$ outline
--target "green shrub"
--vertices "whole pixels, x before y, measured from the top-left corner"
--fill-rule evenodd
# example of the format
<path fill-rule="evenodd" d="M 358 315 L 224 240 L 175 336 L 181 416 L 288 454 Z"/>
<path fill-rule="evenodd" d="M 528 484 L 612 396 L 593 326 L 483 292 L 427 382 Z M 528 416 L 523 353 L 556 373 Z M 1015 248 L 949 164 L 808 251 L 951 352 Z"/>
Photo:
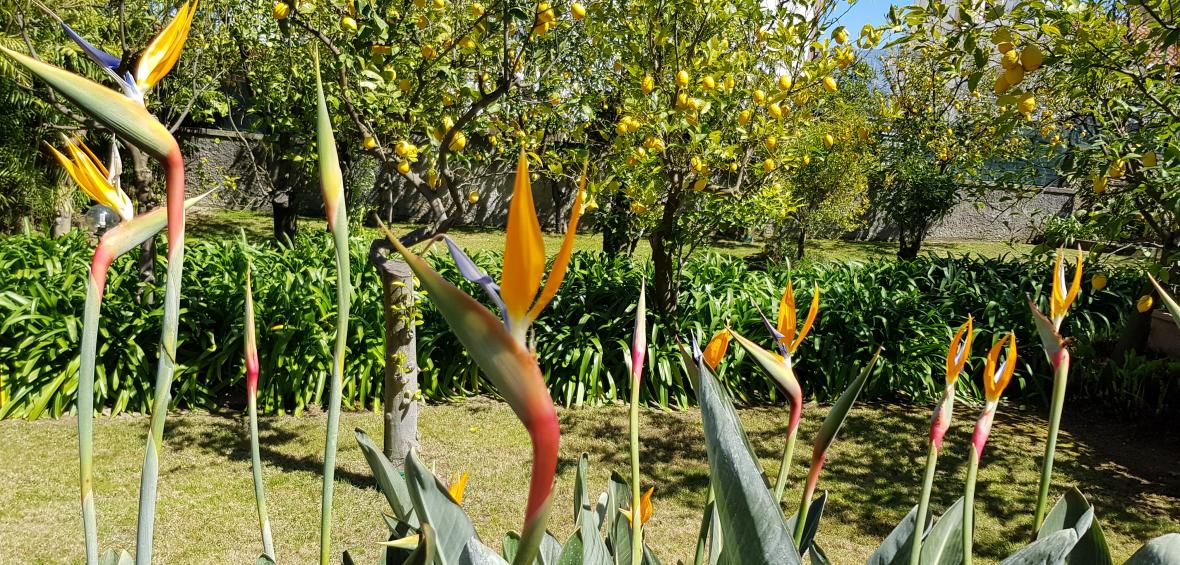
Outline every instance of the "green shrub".
<path fill-rule="evenodd" d="M 1010 390 L 1011 397 L 1039 403 L 1047 393 L 1051 373 L 1033 333 L 1025 297 L 1047 293 L 1048 260 L 925 257 L 914 261 L 803 265 L 791 272 L 802 299 L 808 301 L 813 281 L 821 288 L 821 309 L 812 334 L 795 356 L 805 395 L 825 402 L 837 396 L 855 376 L 850 359 L 867 359 L 876 343 L 886 344 L 877 375 L 865 386 L 865 398 L 927 401 L 942 393 L 933 376 L 939 373 L 952 325 L 972 313 L 979 328 L 1016 329 L 1023 363 Z M 2 417 L 58 416 L 70 410 L 75 389 L 85 274 L 91 247 L 80 234 L 56 240 L 33 235 L 0 238 L 0 383 Z M 255 255 L 255 287 L 261 363 L 260 408 L 266 412 L 299 412 L 309 405 L 321 405 L 330 366 L 334 303 L 334 263 L 326 234 L 302 236 L 294 250 L 258 246 Z M 650 264 L 578 253 L 559 295 L 536 323 L 539 362 L 556 401 L 570 406 L 625 400 L 629 394 L 626 359 L 640 278 Z M 241 402 L 245 394 L 242 360 L 244 258 L 234 242 L 190 244 L 186 250 L 185 288 L 173 406 L 204 409 Z M 652 319 L 649 360 L 640 398 L 652 405 L 681 408 L 696 402 L 692 386 L 684 377 L 674 339 L 695 330 L 706 338 L 724 325 L 726 315 L 736 330 L 754 338 L 765 335 L 755 305 L 772 317 L 788 275 L 787 270 L 751 271 L 741 259 L 705 254 L 686 264 L 678 320 Z M 97 366 L 97 402 L 113 411 L 148 411 L 161 310 L 136 303 L 135 258 L 127 257 L 114 264 L 104 306 Z M 344 403 L 349 409 L 372 409 L 380 404 L 383 374 L 380 282 L 365 258 L 368 242 L 353 240 L 353 318 L 349 327 Z M 490 392 L 477 368 L 429 302 L 423 300 L 418 340 L 423 395 L 436 399 Z M 1084 291 L 1066 323 L 1068 333 L 1085 342 L 1090 336 L 1117 330 L 1140 281 L 1134 272 L 1112 270 L 1104 291 Z M 721 382 L 739 403 L 779 402 L 778 391 L 742 351 L 735 351 L 718 370 Z M 483 296 L 459 276 L 448 256 L 432 255 L 431 264 L 474 296 Z M 498 279 L 498 256 L 477 252 L 473 259 Z M 979 335 L 971 368 L 978 372 L 989 335 Z M 982 397 L 975 382 L 959 387 L 966 398 Z"/>

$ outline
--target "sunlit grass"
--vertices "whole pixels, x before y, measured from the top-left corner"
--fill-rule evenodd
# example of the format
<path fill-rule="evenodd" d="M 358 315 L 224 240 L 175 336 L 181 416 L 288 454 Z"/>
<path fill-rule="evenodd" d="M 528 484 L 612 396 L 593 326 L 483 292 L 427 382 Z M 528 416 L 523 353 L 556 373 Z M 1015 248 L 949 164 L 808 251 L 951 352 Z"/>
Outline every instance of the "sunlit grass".
<path fill-rule="evenodd" d="M 248 237 L 256 241 L 273 239 L 271 215 L 247 211 L 206 211 L 193 214 L 189 226 L 191 237 L 198 240 L 214 240 L 239 238 L 239 229 L 244 229 Z M 805 253 L 805 260 L 824 261 L 865 261 L 870 259 L 895 257 L 897 250 L 896 242 L 867 242 L 821 239 L 807 241 Z M 961 255 L 968 254 L 989 257 L 1025 254 L 1031 249 L 1031 244 L 979 241 L 930 241 L 925 244 L 923 251 L 940 255 Z M 475 227 L 458 227 L 448 234 L 470 252 L 486 250 L 499 251 L 503 249 L 504 233 L 502 229 Z M 762 243 L 721 240 L 700 249 L 742 257 L 761 252 Z M 603 237 L 595 232 L 578 235 L 575 241 L 575 251 L 600 251 Z M 326 222 L 319 218 L 299 218 L 298 230 L 310 232 L 326 232 Z M 562 234 L 546 233 L 544 239 L 546 249 L 552 256 L 561 245 Z M 378 230 L 356 226 L 353 230 L 354 237 L 379 238 Z M 647 240 L 641 240 L 636 249 L 636 257 L 649 258 L 651 251 Z M 396 233 L 406 233 L 418 226 L 401 223 L 391 226 Z"/>
<path fill-rule="evenodd" d="M 260 551 L 243 414 L 229 412 L 217 415 L 179 414 L 170 418 L 161 475 L 156 551 L 160 563 L 250 563 Z M 916 501 L 929 408 L 873 405 L 855 409 L 833 448 L 819 486 L 830 494 L 818 540 L 835 563 L 861 563 Z M 1170 464 L 1180 457 L 1175 438 L 1139 436 L 1128 426 L 1099 425 L 1067 411 L 1053 492 L 1078 484 L 1096 505 L 1116 562 L 1121 562 L 1146 539 L 1177 529 L 1180 518 L 1180 479 Z M 7 544 L 0 563 L 76 563 L 82 558 L 74 421 L 0 421 L 0 536 Z M 526 495 L 529 451 L 528 437 L 505 404 L 479 398 L 425 407 L 420 420 L 423 457 L 443 476 L 455 470 L 472 473 L 464 503 L 485 543 L 498 548 L 505 532 L 519 529 Z M 649 538 L 662 561 L 691 560 L 708 478 L 699 411 L 641 411 L 643 485 L 657 487 Z M 1018 548 L 1029 536 L 1045 426 L 1041 417 L 1004 407 L 999 414 L 979 477 L 976 547 L 982 563 L 993 563 Z M 324 417 L 264 417 L 261 422 L 262 454 L 270 512 L 280 563 L 310 563 L 318 556 L 318 514 Z M 96 488 L 102 548 L 134 546 L 136 496 L 146 417 L 122 416 L 96 422 Z M 559 411 L 563 433 L 556 501 L 549 528 L 563 540 L 572 533 L 572 481 L 578 453 L 589 452 L 593 496 L 602 491 L 611 470 L 627 471 L 625 406 Z M 342 420 L 333 547 L 354 550 L 361 563 L 373 563 L 386 530 L 379 514 L 387 505 L 377 491 L 350 431 L 357 426 L 379 439 L 382 419 L 374 413 L 345 413 Z M 937 513 L 960 495 L 972 418 L 961 411 L 948 435 L 934 490 L 933 507 Z M 786 411 L 775 407 L 739 411 L 768 476 L 776 476 Z M 827 408 L 807 406 L 801 431 L 804 447 L 792 477 L 789 507 L 793 511 L 813 435 Z"/>

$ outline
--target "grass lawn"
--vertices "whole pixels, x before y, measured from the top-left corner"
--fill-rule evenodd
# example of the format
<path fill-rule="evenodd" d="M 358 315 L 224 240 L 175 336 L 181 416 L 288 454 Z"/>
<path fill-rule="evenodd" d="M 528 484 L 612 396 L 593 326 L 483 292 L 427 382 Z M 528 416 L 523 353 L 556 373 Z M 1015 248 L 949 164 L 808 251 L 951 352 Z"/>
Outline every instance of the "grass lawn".
<path fill-rule="evenodd" d="M 159 563 L 251 563 L 260 550 L 242 414 L 176 414 L 169 419 L 162 468 L 155 544 Z M 861 563 L 916 501 L 929 409 L 870 404 L 855 409 L 834 447 L 820 483 L 830 497 L 818 539 L 835 563 Z M 1173 464 L 1180 459 L 1180 443 L 1174 438 L 1067 412 L 1053 491 L 1079 484 L 1097 506 L 1116 563 L 1125 560 L 1143 541 L 1180 528 L 1180 477 Z M 0 539 L 5 541 L 0 563 L 78 563 L 82 556 L 74 421 L 0 421 Z M 497 549 L 506 530 L 519 529 L 526 494 L 529 453 L 527 436 L 503 403 L 480 398 L 425 407 L 421 420 L 422 454 L 442 475 L 467 469 L 472 474 L 464 504 L 485 541 Z M 642 412 L 642 471 L 645 483 L 656 485 L 654 518 L 649 524 L 649 539 L 664 563 L 691 559 L 707 483 L 707 466 L 698 412 Z M 1005 406 L 1000 411 L 979 476 L 976 550 L 981 562 L 994 563 L 1020 546 L 1029 536 L 1045 426 L 1042 417 Z M 324 417 L 265 417 L 262 422 L 264 473 L 279 562 L 310 563 L 318 556 L 318 522 Z M 146 417 L 122 416 L 97 422 L 96 487 L 101 547 L 133 548 L 136 503 Z M 602 491 L 611 468 L 625 472 L 627 453 L 624 406 L 560 411 L 563 438 L 555 505 L 549 527 L 564 541 L 573 529 L 569 502 L 577 454 L 590 452 L 592 494 Z M 352 549 L 370 564 L 386 531 L 379 514 L 386 506 L 349 431 L 358 426 L 379 439 L 381 418 L 372 412 L 343 415 L 333 538 L 335 554 Z M 936 483 L 934 509 L 939 512 L 960 494 L 973 409 L 961 409 L 949 434 Z M 781 407 L 741 410 L 752 443 L 770 477 L 776 474 L 785 416 Z M 811 440 L 827 408 L 807 407 L 788 508 L 795 507 Z"/>
<path fill-rule="evenodd" d="M 240 229 L 244 229 L 250 239 L 257 241 L 271 239 L 273 233 L 271 215 L 259 212 L 258 211 L 199 211 L 193 214 L 189 221 L 188 233 L 196 240 L 238 239 Z M 806 259 L 820 261 L 868 260 L 873 258 L 894 257 L 897 251 L 897 242 L 863 242 L 821 239 L 808 241 L 806 248 Z M 978 241 L 932 241 L 925 244 L 924 251 L 942 255 L 955 255 L 969 254 L 993 257 L 1008 254 L 1022 254 L 1031 249 L 1031 244 Z M 503 250 L 504 234 L 502 229 L 493 228 L 461 227 L 452 230 L 449 235 L 471 252 L 483 250 Z M 730 241 L 719 241 L 707 247 L 711 251 L 738 256 L 745 256 L 762 251 L 762 244 Z M 602 238 L 600 234 L 582 234 L 575 239 L 575 250 L 596 251 L 601 249 Z M 311 233 L 326 230 L 326 222 L 320 218 L 299 218 L 299 230 Z M 544 237 L 547 252 L 555 254 L 563 238 L 558 234 L 546 233 Z M 650 257 L 650 247 L 644 239 L 638 246 L 635 254 L 642 258 Z M 397 233 L 405 233 L 416 227 L 409 224 L 395 224 L 392 228 Z M 378 230 L 365 228 L 361 235 L 370 238 L 378 237 Z"/>

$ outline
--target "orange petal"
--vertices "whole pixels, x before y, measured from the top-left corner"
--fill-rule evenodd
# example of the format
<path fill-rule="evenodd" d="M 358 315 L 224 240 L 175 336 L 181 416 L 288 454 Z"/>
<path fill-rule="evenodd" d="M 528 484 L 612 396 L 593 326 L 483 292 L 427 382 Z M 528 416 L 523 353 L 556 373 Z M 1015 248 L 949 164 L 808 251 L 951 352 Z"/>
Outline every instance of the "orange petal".
<path fill-rule="evenodd" d="M 997 401 L 1013 375 L 1017 358 L 1016 339 L 1014 333 L 1010 332 L 994 345 L 989 352 L 984 374 L 984 385 L 986 399 L 990 402 Z M 1003 365 L 997 370 L 998 357 L 1005 344 L 1009 347 Z"/>
<path fill-rule="evenodd" d="M 556 294 L 565 277 L 572 254 L 579 220 L 582 213 L 582 207 L 587 179 L 588 162 L 584 162 L 583 171 L 579 185 L 571 211 L 566 233 L 547 280 L 537 301 L 530 310 L 528 316 L 529 321 L 535 320 Z"/>
<path fill-rule="evenodd" d="M 1064 250 L 1060 248 L 1057 254 L 1053 271 L 1052 290 L 1050 301 L 1050 317 L 1054 319 L 1064 315 L 1064 310 L 1063 306 L 1065 294 L 1065 285 L 1063 261 Z"/>
<path fill-rule="evenodd" d="M 781 299 L 777 318 L 778 332 L 783 336 L 780 340 L 780 342 L 788 345 L 792 343 L 796 330 L 796 311 L 794 299 L 794 293 L 792 281 L 788 279 L 787 286 Z"/>
<path fill-rule="evenodd" d="M 1082 277 L 1083 261 L 1083 254 L 1080 245 L 1077 250 L 1078 252 L 1074 276 L 1068 291 L 1063 300 L 1062 305 L 1062 315 L 1064 315 L 1076 297 L 1079 291 Z"/>
<path fill-rule="evenodd" d="M 654 492 L 654 487 L 649 487 L 649 489 L 642 495 L 641 500 L 640 508 L 641 524 L 646 524 L 651 518 L 654 511 L 652 503 L 652 496 Z"/>
<path fill-rule="evenodd" d="M 452 479 L 448 487 L 448 491 L 457 504 L 462 504 L 465 490 L 469 476 L 469 472 L 463 472 Z"/>
<path fill-rule="evenodd" d="M 526 157 L 523 151 L 519 155 L 513 194 L 510 204 L 501 282 L 501 292 L 510 320 L 521 320 L 525 318 L 537 294 L 545 264 L 545 255 L 540 228 L 534 204 Z"/>
<path fill-rule="evenodd" d="M 707 345 L 703 353 L 703 358 L 706 363 L 711 369 L 715 369 L 728 350 L 730 339 L 730 332 L 728 326 L 714 335 Z"/>
<path fill-rule="evenodd" d="M 189 33 L 196 6 L 195 0 L 192 4 L 187 2 L 178 9 L 174 18 L 146 47 L 137 64 L 135 73 L 136 85 L 141 92 L 145 92 L 151 88 L 170 72 L 179 58 Z"/>
<path fill-rule="evenodd" d="M 953 384 L 961 372 L 970 352 L 970 348 L 973 337 L 973 320 L 970 316 L 965 323 L 961 325 L 952 339 L 948 348 L 946 363 L 946 384 Z"/>
<path fill-rule="evenodd" d="M 813 297 L 808 314 L 804 321 L 803 325 L 794 341 L 790 346 L 790 352 L 793 353 L 808 334 L 811 329 L 818 312 L 820 301 L 820 291 L 818 285 L 814 285 Z"/>

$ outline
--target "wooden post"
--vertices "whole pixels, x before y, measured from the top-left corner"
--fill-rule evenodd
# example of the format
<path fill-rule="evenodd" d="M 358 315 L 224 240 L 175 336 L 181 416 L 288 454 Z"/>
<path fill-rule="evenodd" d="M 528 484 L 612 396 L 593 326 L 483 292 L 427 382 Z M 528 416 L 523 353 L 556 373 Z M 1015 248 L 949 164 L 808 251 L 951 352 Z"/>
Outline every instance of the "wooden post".
<path fill-rule="evenodd" d="M 383 452 L 398 469 L 403 468 L 406 455 L 419 445 L 417 426 L 418 414 L 418 366 L 416 357 L 415 308 L 413 293 L 413 275 L 408 265 L 399 258 L 389 257 L 389 246 L 380 239 L 371 246 L 370 259 L 381 276 L 383 291 L 383 312 L 386 348 L 383 399 Z"/>

